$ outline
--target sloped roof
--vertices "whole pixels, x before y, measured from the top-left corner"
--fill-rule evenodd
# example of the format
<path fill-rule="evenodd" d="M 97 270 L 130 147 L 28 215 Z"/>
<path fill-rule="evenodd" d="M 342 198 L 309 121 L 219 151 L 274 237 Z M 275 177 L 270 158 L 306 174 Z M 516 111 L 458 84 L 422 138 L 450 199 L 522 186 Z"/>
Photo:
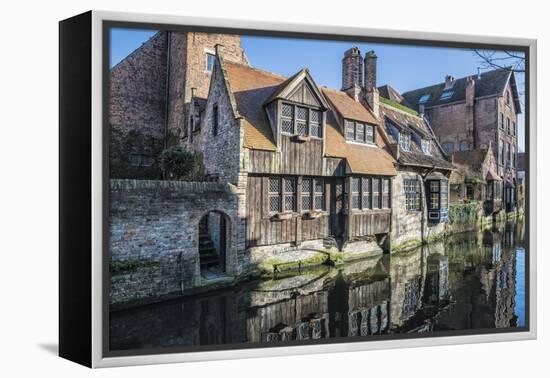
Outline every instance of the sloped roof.
<path fill-rule="evenodd" d="M 313 91 L 313 95 L 317 98 L 322 108 L 329 108 L 326 100 L 313 80 L 310 74 L 308 69 L 304 68 L 296 73 L 280 84 L 276 91 L 267 99 L 265 103 L 266 105 L 271 102 L 279 98 L 288 98 L 291 94 L 296 88 L 296 85 L 304 80 L 308 82 L 310 86 Z"/>
<path fill-rule="evenodd" d="M 405 92 L 402 95 L 405 101 L 414 109 L 418 108 L 420 98 L 425 95 L 430 95 L 429 99 L 424 103 L 424 107 L 429 107 L 441 105 L 454 102 L 465 101 L 465 90 L 468 77 L 474 78 L 475 82 L 475 98 L 491 96 L 502 95 L 510 78 L 512 81 L 512 86 L 514 101 L 517 110 L 521 113 L 521 107 L 519 101 L 519 97 L 516 86 L 515 77 L 510 69 L 496 69 L 494 70 L 481 73 L 479 79 L 476 74 L 453 80 L 455 81 L 452 86 L 453 94 L 447 99 L 441 101 L 440 97 L 445 87 L 444 82 L 430 86 Z"/>
<path fill-rule="evenodd" d="M 265 71 L 260 70 L 240 64 L 227 61 L 224 62 L 229 82 L 235 99 L 238 112 L 243 117 L 244 133 L 244 147 L 272 151 L 276 151 L 272 130 L 263 105 L 275 92 L 279 87 L 288 78 Z"/>
<path fill-rule="evenodd" d="M 237 110 L 243 120 L 245 132 L 245 147 L 255 149 L 275 151 L 276 149 L 271 128 L 264 106 L 272 98 L 291 82 L 295 76 L 288 78 L 240 64 L 229 62 L 224 62 L 228 80 L 235 99 Z M 388 147 L 382 138 L 376 138 L 378 146 L 371 146 L 346 142 L 344 137 L 340 131 L 337 121 L 332 110 L 337 111 L 346 117 L 373 124 L 378 126 L 378 122 L 372 113 L 360 103 L 353 100 L 346 93 L 326 88 L 321 88 L 322 95 L 328 98 L 330 108 L 327 113 L 326 132 L 326 156 L 346 159 L 350 169 L 353 173 L 392 176 L 397 174 L 394 164 L 395 161 L 388 151 Z"/>
<path fill-rule="evenodd" d="M 484 178 L 483 168 L 482 168 L 487 158 L 491 153 L 487 147 L 483 149 L 480 149 L 464 151 L 458 151 L 453 153 L 453 160 L 455 169 L 466 181 L 483 182 L 487 180 L 501 181 L 500 177 L 491 166 L 488 167 Z"/>
<path fill-rule="evenodd" d="M 326 87 L 322 87 L 322 92 L 342 117 L 373 124 L 378 124 L 377 119 L 367 107 L 361 103 L 356 101 L 344 92 L 331 89 Z"/>
<path fill-rule="evenodd" d="M 453 153 L 453 161 L 457 164 L 468 165 L 473 167 L 477 167 L 481 166 L 485 159 L 488 153 L 488 149 L 476 149 L 478 150 L 457 151 Z"/>
<path fill-rule="evenodd" d="M 415 141 L 411 141 L 411 151 L 406 151 L 400 150 L 398 162 L 407 165 L 413 165 L 446 169 L 452 169 L 452 165 L 444 156 L 431 130 L 426 124 L 423 118 L 410 114 L 383 103 L 380 103 L 380 114 L 381 118 L 384 122 L 385 126 L 387 121 L 399 129 L 404 130 L 418 134 L 424 138 L 431 138 L 432 142 L 431 155 L 426 155 Z M 399 142 L 393 138 L 391 132 L 385 132 L 392 143 Z"/>
<path fill-rule="evenodd" d="M 395 161 L 390 154 L 387 146 L 381 138 L 376 138 L 378 147 L 365 145 L 357 143 L 347 143 L 339 128 L 333 111 L 327 112 L 326 129 L 326 156 L 340 158 L 345 158 L 350 168 L 351 172 L 361 174 L 370 174 L 390 176 L 395 176 L 397 173 L 394 165 Z"/>
<path fill-rule="evenodd" d="M 382 86 L 378 87 L 379 95 L 385 98 L 402 104 L 406 106 L 409 106 L 402 95 L 390 85 L 387 84 Z"/>

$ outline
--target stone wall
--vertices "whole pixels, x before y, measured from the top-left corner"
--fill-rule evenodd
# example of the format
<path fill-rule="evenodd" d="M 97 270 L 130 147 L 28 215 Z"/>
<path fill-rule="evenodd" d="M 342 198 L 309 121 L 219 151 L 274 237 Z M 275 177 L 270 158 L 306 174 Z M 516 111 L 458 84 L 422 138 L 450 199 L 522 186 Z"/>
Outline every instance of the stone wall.
<path fill-rule="evenodd" d="M 204 114 L 204 122 L 201 131 L 202 136 L 200 149 L 202 152 L 206 173 L 218 177 L 220 182 L 230 182 L 237 185 L 241 168 L 240 162 L 243 151 L 244 130 L 241 128 L 240 121 L 235 118 L 231 102 L 228 93 L 222 71 L 223 67 L 217 59 L 214 67 L 213 78 L 213 82 L 210 89 L 210 94 Z M 214 122 L 217 117 L 217 133 L 214 129 Z"/>
<path fill-rule="evenodd" d="M 422 179 L 420 175 L 413 170 L 400 170 L 397 175 L 392 181 L 392 228 L 390 238 L 392 252 L 397 250 L 408 249 L 412 247 L 420 245 L 422 241 L 422 221 L 424 218 L 424 239 L 427 241 L 437 238 L 445 232 L 445 223 L 430 224 L 428 221 L 425 191 L 425 185 L 421 184 L 421 204 L 422 211 L 414 211 L 412 212 L 407 211 L 405 202 L 404 179 L 417 179 L 422 183 Z M 423 210 L 424 216 L 422 217 Z"/>
<path fill-rule="evenodd" d="M 206 284 L 200 274 L 200 264 L 198 250 L 198 231 L 200 219 L 210 211 L 214 210 L 226 214 L 228 220 L 229 236 L 227 243 L 225 272 L 230 276 L 237 275 L 240 271 L 237 251 L 239 228 L 244 226 L 237 214 L 237 198 L 232 187 L 225 184 L 205 182 L 150 181 L 128 180 L 110 180 L 110 231 L 109 248 L 112 271 L 114 266 L 122 266 L 122 269 L 112 275 L 110 298 L 111 303 L 140 300 L 171 294 L 179 294 L 188 289 Z"/>

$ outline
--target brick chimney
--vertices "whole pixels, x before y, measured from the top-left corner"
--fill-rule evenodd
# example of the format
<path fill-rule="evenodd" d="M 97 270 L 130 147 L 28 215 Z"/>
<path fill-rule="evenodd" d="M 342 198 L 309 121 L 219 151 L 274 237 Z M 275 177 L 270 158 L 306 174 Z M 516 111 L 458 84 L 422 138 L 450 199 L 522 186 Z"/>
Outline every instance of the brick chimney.
<path fill-rule="evenodd" d="M 346 91 L 357 86 L 360 87 L 363 79 L 363 63 L 360 51 L 358 47 L 353 47 L 347 50 L 344 54 L 344 58 L 342 60 L 342 91 Z"/>
<path fill-rule="evenodd" d="M 374 51 L 372 50 L 365 55 L 364 62 L 365 73 L 364 86 L 364 92 L 365 100 L 370 107 L 374 114 L 378 117 L 379 113 L 379 95 L 378 90 L 376 85 L 377 65 L 377 57 Z"/>
<path fill-rule="evenodd" d="M 445 85 L 444 89 L 448 89 L 451 88 L 454 84 L 455 79 L 454 77 L 450 75 L 446 75 L 445 78 Z"/>

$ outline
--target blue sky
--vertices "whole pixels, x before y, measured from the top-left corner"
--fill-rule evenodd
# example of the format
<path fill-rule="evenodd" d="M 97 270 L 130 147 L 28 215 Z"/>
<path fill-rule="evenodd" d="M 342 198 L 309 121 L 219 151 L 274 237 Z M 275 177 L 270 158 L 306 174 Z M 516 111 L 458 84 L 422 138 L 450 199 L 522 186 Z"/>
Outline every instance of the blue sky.
<path fill-rule="evenodd" d="M 477 73 L 477 68 L 481 66 L 480 59 L 470 50 L 451 48 L 429 47 L 420 47 L 388 44 L 356 43 L 349 41 L 337 41 L 279 38 L 251 36 L 242 36 L 242 45 L 252 66 L 287 76 L 290 76 L 302 68 L 307 67 L 318 84 L 338 89 L 341 87 L 341 62 L 344 51 L 353 46 L 358 46 L 363 54 L 374 49 L 378 57 L 377 74 L 377 85 L 389 84 L 400 92 L 406 91 L 442 82 L 448 73 L 458 78 Z M 113 66 L 150 38 L 156 31 L 139 29 L 111 29 L 111 48 L 110 65 Z M 524 120 L 522 114 L 518 119 L 519 132 L 519 149 L 524 150 Z M 518 75 L 519 92 L 523 92 L 524 80 L 523 75 Z"/>

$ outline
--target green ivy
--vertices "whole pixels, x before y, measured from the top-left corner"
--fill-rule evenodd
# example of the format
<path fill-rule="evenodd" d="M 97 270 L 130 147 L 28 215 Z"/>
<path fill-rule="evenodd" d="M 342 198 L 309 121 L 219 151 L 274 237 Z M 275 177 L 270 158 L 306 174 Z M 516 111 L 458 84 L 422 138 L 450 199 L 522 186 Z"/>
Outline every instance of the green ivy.
<path fill-rule="evenodd" d="M 470 224 L 476 222 L 477 218 L 477 203 L 473 202 L 471 203 L 467 203 L 451 205 L 449 208 L 449 224 Z"/>

